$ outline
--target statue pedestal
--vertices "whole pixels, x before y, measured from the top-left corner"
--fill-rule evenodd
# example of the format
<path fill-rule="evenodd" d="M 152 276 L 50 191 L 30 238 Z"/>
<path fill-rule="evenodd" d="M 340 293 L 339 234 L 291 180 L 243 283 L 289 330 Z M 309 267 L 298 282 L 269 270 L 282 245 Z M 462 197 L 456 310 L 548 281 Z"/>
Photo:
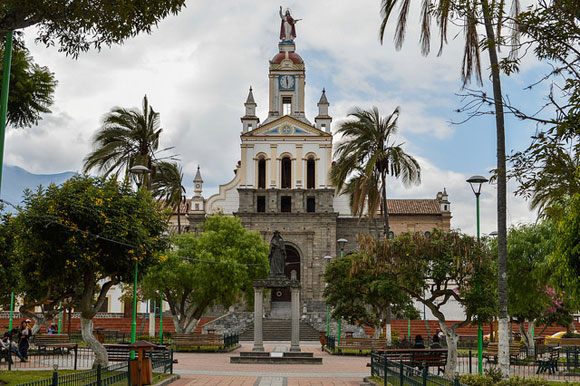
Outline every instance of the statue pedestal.
<path fill-rule="evenodd" d="M 300 314 L 300 290 L 301 286 L 299 281 L 289 279 L 285 276 L 270 276 L 269 278 L 254 281 L 253 285 L 255 293 L 254 308 L 254 346 L 252 351 L 259 352 L 264 351 L 262 326 L 263 316 L 263 295 L 264 289 L 286 288 L 290 288 L 291 294 L 291 312 L 292 324 L 291 343 L 289 351 L 293 352 L 297 352 L 301 351 L 300 346 L 299 328 Z"/>

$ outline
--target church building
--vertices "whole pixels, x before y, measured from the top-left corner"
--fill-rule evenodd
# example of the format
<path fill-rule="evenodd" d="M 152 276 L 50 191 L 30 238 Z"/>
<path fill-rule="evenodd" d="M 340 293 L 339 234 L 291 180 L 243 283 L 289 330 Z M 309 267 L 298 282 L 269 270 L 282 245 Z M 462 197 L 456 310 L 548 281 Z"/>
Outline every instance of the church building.
<path fill-rule="evenodd" d="M 194 231 L 207 215 L 219 213 L 239 217 L 246 228 L 260 232 L 268 244 L 275 230 L 279 231 L 285 242 L 287 258 L 285 272 L 288 277 L 295 276 L 301 283 L 301 310 L 305 313 L 325 311 L 323 274 L 329 259 L 339 257 L 356 249 L 356 235 L 361 232 L 379 235 L 382 230 L 381 218 L 370 221 L 352 216 L 349 207 L 349 197 L 337 194 L 330 181 L 329 173 L 333 160 L 333 134 L 329 100 L 323 88 L 318 104 L 318 114 L 312 122 L 305 114 L 306 66 L 301 56 L 296 52 L 294 38 L 280 40 L 277 53 L 269 61 L 269 85 L 268 114 L 262 122 L 256 114 L 256 102 L 251 87 L 244 105 L 245 112 L 241 119 L 240 158 L 232 180 L 220 186 L 217 194 L 205 199 L 202 194 L 203 182 L 199 168 L 194 180 L 195 187 L 194 196 L 186 203 L 190 231 Z M 430 199 L 388 199 L 390 228 L 393 234 L 409 231 L 431 232 L 433 228 L 450 229 L 451 210 L 447 192 L 443 190 Z M 283 314 L 289 307 L 290 295 L 288 290 L 272 291 L 270 302 L 265 302 L 267 312 Z M 339 244 L 338 239 L 348 240 Z"/>

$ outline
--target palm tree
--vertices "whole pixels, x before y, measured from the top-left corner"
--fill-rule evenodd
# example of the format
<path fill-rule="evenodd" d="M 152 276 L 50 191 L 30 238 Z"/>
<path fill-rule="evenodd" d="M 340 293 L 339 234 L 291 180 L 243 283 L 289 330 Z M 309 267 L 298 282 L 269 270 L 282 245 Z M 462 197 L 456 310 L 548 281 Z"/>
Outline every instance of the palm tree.
<path fill-rule="evenodd" d="M 176 163 L 163 161 L 156 164 L 156 169 L 152 179 L 151 191 L 153 196 L 163 201 L 163 205 L 171 207 L 175 211 L 177 208 L 178 234 L 181 234 L 181 223 L 180 219 L 182 198 L 184 197 L 185 189 L 182 184 L 183 178 L 182 168 Z"/>
<path fill-rule="evenodd" d="M 352 213 L 361 217 L 366 212 L 371 221 L 379 209 L 384 221 L 384 236 L 388 238 L 389 230 L 387 195 L 387 177 L 401 178 L 405 185 L 420 183 L 420 167 L 417 161 L 411 156 L 403 151 L 402 143 L 396 144 L 393 137 L 397 132 L 398 107 L 386 118 L 382 118 L 377 107 L 373 107 L 372 110 L 363 110 L 356 108 L 354 113 L 348 114 L 356 119 L 343 122 L 337 132 L 343 136 L 343 141 L 337 145 L 334 155 L 336 161 L 330 172 L 331 181 L 339 193 L 349 194 Z"/>
<path fill-rule="evenodd" d="M 506 16 L 506 0 L 489 1 L 485 0 L 423 0 L 421 14 L 422 28 L 420 38 L 422 54 L 426 55 L 430 52 L 431 24 L 431 16 L 435 15 L 440 37 L 439 55 L 447 39 L 448 23 L 463 25 L 465 40 L 465 45 L 462 64 L 462 78 L 464 85 L 468 83 L 474 73 L 477 79 L 481 84 L 480 46 L 488 51 L 493 92 L 497 145 L 497 210 L 498 252 L 498 284 L 499 364 L 503 377 L 509 377 L 509 347 L 507 299 L 507 239 L 506 216 L 506 172 L 505 129 L 498 53 L 499 45 L 509 43 L 510 39 L 503 37 L 501 32 L 506 30 L 506 24 L 516 19 Z M 381 10 L 382 22 L 380 28 L 380 39 L 382 43 L 388 19 L 396 5 L 401 5 L 394 38 L 396 48 L 400 49 L 404 41 L 411 0 L 381 0 Z M 512 31 L 511 42 L 517 48 L 519 32 L 517 24 L 513 23 L 507 29 Z M 516 16 L 519 9 L 519 0 L 514 0 L 512 7 L 512 15 Z M 483 40 L 477 30 L 480 25 L 484 25 L 485 33 Z"/>
<path fill-rule="evenodd" d="M 115 107 L 104 117 L 102 127 L 96 134 L 93 141 L 95 150 L 85 158 L 83 168 L 85 173 L 94 168 L 106 176 L 111 174 L 128 176 L 129 169 L 136 165 L 142 165 L 154 171 L 154 158 L 158 149 L 160 132 L 161 133 L 159 113 L 155 112 L 148 102 L 147 96 L 143 96 L 142 111 Z M 146 176 L 146 187 L 150 188 L 150 178 Z"/>

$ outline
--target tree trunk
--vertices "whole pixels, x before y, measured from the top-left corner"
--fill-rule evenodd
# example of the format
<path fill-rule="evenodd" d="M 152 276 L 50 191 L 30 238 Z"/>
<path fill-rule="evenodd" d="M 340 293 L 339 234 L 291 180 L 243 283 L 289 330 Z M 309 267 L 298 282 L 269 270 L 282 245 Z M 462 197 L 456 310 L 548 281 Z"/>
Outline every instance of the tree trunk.
<path fill-rule="evenodd" d="M 387 308 L 386 315 L 386 338 L 387 346 L 392 346 L 392 340 L 391 321 L 392 315 L 391 311 L 391 307 L 390 304 Z"/>
<path fill-rule="evenodd" d="M 445 334 L 448 352 L 447 361 L 444 376 L 450 379 L 454 379 L 456 374 L 458 359 L 458 352 L 457 350 L 458 338 L 455 327 L 447 327 L 445 321 L 439 320 L 439 324 L 441 331 Z"/>
<path fill-rule="evenodd" d="M 374 332 L 372 338 L 375 339 L 379 339 L 382 332 L 383 326 L 383 325 L 379 323 L 379 324 L 374 326 Z"/>
<path fill-rule="evenodd" d="M 180 203 L 177 208 L 177 216 L 178 230 L 177 234 L 181 234 L 181 228 L 180 211 Z"/>
<path fill-rule="evenodd" d="M 528 354 L 528 356 L 533 356 L 535 351 L 535 343 L 532 334 L 534 324 L 533 320 L 528 323 L 528 327 L 527 332 L 525 328 L 524 322 L 519 322 L 518 324 L 520 332 L 526 346 Z"/>
<path fill-rule="evenodd" d="M 508 313 L 507 250 L 506 208 L 507 206 L 506 183 L 505 129 L 501 85 L 498 59 L 492 20 L 493 13 L 488 4 L 488 0 L 481 0 L 487 39 L 488 52 L 490 61 L 495 109 L 497 144 L 497 216 L 498 250 L 498 323 L 499 327 L 498 336 L 498 351 L 499 367 L 503 377 L 509 377 L 509 356 Z"/>
<path fill-rule="evenodd" d="M 93 332 L 93 322 L 92 318 L 87 318 L 83 316 L 82 312 L 80 317 L 81 325 L 81 333 L 84 341 L 87 345 L 95 354 L 95 358 L 92 367 L 96 369 L 99 364 L 102 367 L 106 367 L 108 364 L 108 355 L 106 350 L 104 346 L 94 337 Z"/>

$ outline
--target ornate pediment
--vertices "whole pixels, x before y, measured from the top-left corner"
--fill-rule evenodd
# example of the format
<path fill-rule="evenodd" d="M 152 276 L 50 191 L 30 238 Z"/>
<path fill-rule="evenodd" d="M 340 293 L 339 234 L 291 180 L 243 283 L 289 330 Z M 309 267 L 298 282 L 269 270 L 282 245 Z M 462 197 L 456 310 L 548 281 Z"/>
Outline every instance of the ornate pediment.
<path fill-rule="evenodd" d="M 331 135 L 312 126 L 306 124 L 289 116 L 285 116 L 268 123 L 242 135 L 242 137 L 290 137 L 294 136 L 299 137 L 331 137 Z"/>

